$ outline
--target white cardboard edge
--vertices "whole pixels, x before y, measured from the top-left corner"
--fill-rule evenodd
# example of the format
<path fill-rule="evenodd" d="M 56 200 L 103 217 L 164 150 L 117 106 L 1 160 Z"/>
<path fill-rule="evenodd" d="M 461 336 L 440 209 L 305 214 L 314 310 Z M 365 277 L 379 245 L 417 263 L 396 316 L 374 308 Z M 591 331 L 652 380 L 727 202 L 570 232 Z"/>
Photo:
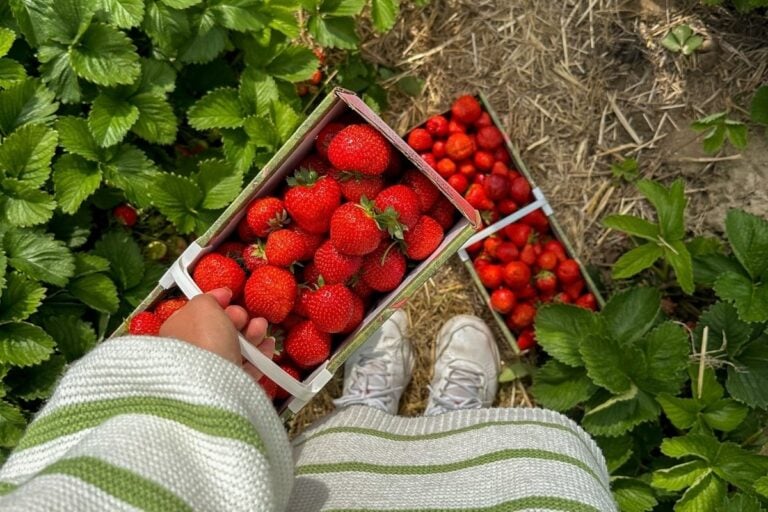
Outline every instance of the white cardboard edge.
<path fill-rule="evenodd" d="M 535 200 L 531 203 L 475 234 L 462 246 L 462 249 L 466 248 L 479 241 L 483 240 L 494 233 L 507 226 L 517 221 L 523 217 L 536 210 L 541 208 L 546 215 L 550 215 L 552 210 L 549 206 L 548 202 L 538 187 L 533 190 Z"/>

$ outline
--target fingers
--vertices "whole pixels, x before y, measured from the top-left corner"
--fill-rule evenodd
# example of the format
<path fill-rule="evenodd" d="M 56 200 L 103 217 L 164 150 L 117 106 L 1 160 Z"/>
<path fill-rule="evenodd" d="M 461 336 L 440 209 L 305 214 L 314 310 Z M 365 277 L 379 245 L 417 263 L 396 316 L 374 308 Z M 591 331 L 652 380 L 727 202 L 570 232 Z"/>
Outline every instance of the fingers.
<path fill-rule="evenodd" d="M 257 348 L 261 352 L 266 356 L 272 359 L 275 351 L 275 338 L 269 337 L 259 344 Z"/>
<path fill-rule="evenodd" d="M 227 315 L 237 331 L 241 331 L 247 326 L 249 317 L 245 309 L 240 306 L 233 305 L 235 306 L 227 306 L 224 311 Z"/>
<path fill-rule="evenodd" d="M 247 340 L 251 342 L 254 346 L 259 346 L 266 335 L 268 325 L 266 319 L 262 318 L 253 318 L 248 324 L 244 334 Z"/>
<path fill-rule="evenodd" d="M 228 288 L 220 288 L 208 291 L 205 295 L 212 296 L 222 308 L 226 308 L 229 304 L 232 298 L 232 291 Z"/>
<path fill-rule="evenodd" d="M 243 370 L 253 379 L 258 382 L 263 375 L 257 368 L 247 361 L 243 366 Z"/>

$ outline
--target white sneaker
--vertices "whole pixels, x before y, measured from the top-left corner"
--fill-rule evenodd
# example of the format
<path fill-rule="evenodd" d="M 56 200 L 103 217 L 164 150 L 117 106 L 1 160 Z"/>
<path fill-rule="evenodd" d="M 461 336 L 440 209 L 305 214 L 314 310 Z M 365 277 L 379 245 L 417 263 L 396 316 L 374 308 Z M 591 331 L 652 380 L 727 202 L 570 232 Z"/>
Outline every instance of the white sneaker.
<path fill-rule="evenodd" d="M 397 413 L 400 398 L 411 377 L 414 366 L 414 358 L 409 340 L 405 336 L 407 329 L 407 315 L 402 311 L 398 310 L 388 319 L 381 326 L 345 363 L 345 374 L 342 396 L 334 401 L 335 406 L 364 405 L 373 407 L 393 415 Z"/>
<path fill-rule="evenodd" d="M 497 389 L 497 379 L 500 368 L 500 361 L 498 348 L 489 327 L 479 318 L 471 315 L 459 315 L 452 318 L 441 328 L 436 341 L 437 354 L 433 379 L 429 387 L 430 394 L 424 416 L 439 415 L 451 410 L 489 407 L 493 402 Z"/>

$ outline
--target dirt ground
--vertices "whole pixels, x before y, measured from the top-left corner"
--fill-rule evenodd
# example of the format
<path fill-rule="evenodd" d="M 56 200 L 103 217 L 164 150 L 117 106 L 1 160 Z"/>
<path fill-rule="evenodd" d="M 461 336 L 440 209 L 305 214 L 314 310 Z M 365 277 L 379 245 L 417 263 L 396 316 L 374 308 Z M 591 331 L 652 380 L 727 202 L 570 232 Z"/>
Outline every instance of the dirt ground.
<path fill-rule="evenodd" d="M 768 217 L 768 133 L 752 126 L 748 147 L 740 152 L 729 146 L 715 156 L 703 153 L 700 135 L 690 129 L 692 120 L 720 111 L 729 111 L 731 117 L 747 121 L 749 100 L 759 85 L 768 83 L 768 18 L 755 15 L 741 17 L 720 8 L 706 8 L 699 3 L 656 0 L 434 0 L 424 8 L 405 7 L 393 31 L 383 37 L 368 34 L 363 49 L 366 58 L 400 71 L 389 82 L 392 103 L 384 118 L 401 132 L 434 113 L 446 110 L 452 99 L 461 93 L 483 91 L 489 98 L 538 183 L 542 188 L 580 256 L 604 272 L 625 248 L 625 239 L 602 228 L 600 218 L 614 212 L 652 214 L 634 189 L 611 178 L 610 165 L 630 157 L 637 158 L 642 176 L 665 180 L 684 177 L 688 196 L 688 224 L 692 233 L 721 233 L 726 210 L 734 205 Z M 423 411 L 430 379 L 434 337 L 442 322 L 453 313 L 472 312 L 485 316 L 485 308 L 455 257 L 408 305 L 414 343 L 418 354 L 418 368 L 401 404 L 401 415 L 415 415 Z M 688 57 L 665 50 L 659 43 L 672 27 L 685 22 L 706 38 L 701 50 Z M 332 409 L 330 399 L 341 391 L 338 378 L 294 420 L 294 433 Z M 531 406 L 532 402 L 523 381 L 501 386 L 498 404 Z M 409 74 L 426 81 L 420 97 L 407 97 L 394 84 Z"/>

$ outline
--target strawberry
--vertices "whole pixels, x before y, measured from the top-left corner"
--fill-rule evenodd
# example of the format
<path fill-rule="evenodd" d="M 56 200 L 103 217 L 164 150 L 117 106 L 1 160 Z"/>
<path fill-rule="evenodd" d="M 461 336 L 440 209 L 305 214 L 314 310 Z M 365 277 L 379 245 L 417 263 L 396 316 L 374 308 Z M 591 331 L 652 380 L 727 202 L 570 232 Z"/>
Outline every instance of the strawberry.
<path fill-rule="evenodd" d="M 486 126 L 493 126 L 493 121 L 488 112 L 483 111 L 476 121 L 474 123 L 475 127 L 479 129 Z"/>
<path fill-rule="evenodd" d="M 327 158 L 328 148 L 333 138 L 346 127 L 343 124 L 335 122 L 330 122 L 321 129 L 315 139 L 314 145 L 316 150 L 323 158 Z"/>
<path fill-rule="evenodd" d="M 269 264 L 281 267 L 288 267 L 297 261 L 301 260 L 307 251 L 305 242 L 303 236 L 292 230 L 286 229 L 280 229 L 269 234 L 265 246 L 264 253 Z"/>
<path fill-rule="evenodd" d="M 306 318 L 299 315 L 292 311 L 283 321 L 280 325 L 285 331 L 288 331 L 306 319 Z"/>
<path fill-rule="evenodd" d="M 440 192 L 427 176 L 415 169 L 410 169 L 404 173 L 401 183 L 409 187 L 417 194 L 421 208 L 422 213 L 427 212 L 436 202 L 440 196 Z M 368 197 L 376 197 L 374 195 Z"/>
<path fill-rule="evenodd" d="M 546 251 L 552 252 L 556 255 L 558 263 L 561 263 L 567 259 L 568 257 L 564 247 L 560 241 L 556 240 L 550 240 L 544 243 L 543 248 Z"/>
<path fill-rule="evenodd" d="M 494 126 L 483 126 L 477 130 L 477 143 L 480 148 L 487 150 L 494 150 L 504 143 L 503 135 L 499 129 Z"/>
<path fill-rule="evenodd" d="M 528 281 L 522 288 L 517 291 L 518 299 L 534 299 L 537 295 L 537 291 L 535 287 Z"/>
<path fill-rule="evenodd" d="M 530 241 L 533 234 L 533 229 L 529 226 L 524 224 L 517 223 L 506 226 L 503 230 L 505 236 L 519 248 L 523 248 Z"/>
<path fill-rule="evenodd" d="M 508 286 L 514 290 L 519 289 L 523 287 L 530 282 L 531 276 L 531 272 L 529 266 L 520 261 L 511 261 L 504 266 L 503 271 L 503 279 L 507 286 Z"/>
<path fill-rule="evenodd" d="M 487 238 L 483 242 L 483 249 L 485 253 L 493 259 L 497 258 L 497 250 L 499 246 L 504 242 L 498 235 L 493 234 Z"/>
<path fill-rule="evenodd" d="M 310 304 L 313 291 L 311 288 L 304 286 L 299 286 L 298 292 L 294 306 L 291 313 L 304 318 L 309 318 L 309 304 Z"/>
<path fill-rule="evenodd" d="M 555 272 L 560 281 L 566 284 L 573 283 L 581 278 L 581 271 L 578 262 L 573 259 L 567 259 L 559 264 L 556 269 Z"/>
<path fill-rule="evenodd" d="M 325 53 L 322 47 L 314 47 L 313 52 L 322 66 L 324 63 L 325 65 L 326 57 Z"/>
<path fill-rule="evenodd" d="M 154 313 L 161 323 L 166 321 L 169 317 L 188 303 L 188 299 L 184 298 L 172 298 L 160 302 L 154 309 Z"/>
<path fill-rule="evenodd" d="M 479 210 L 489 210 L 493 208 L 493 203 L 486 195 L 482 185 L 475 183 L 473 183 L 468 189 L 465 195 L 466 200 L 470 205 Z"/>
<path fill-rule="evenodd" d="M 123 225 L 128 227 L 132 227 L 137 221 L 138 216 L 137 212 L 131 205 L 127 204 L 122 204 L 115 207 L 112 213 L 117 222 Z"/>
<path fill-rule="evenodd" d="M 448 129 L 449 135 L 455 133 L 467 133 L 467 126 L 459 121 L 455 119 L 451 119 L 449 122 Z"/>
<path fill-rule="evenodd" d="M 597 302 L 595 296 L 591 293 L 588 292 L 580 297 L 574 301 L 574 304 L 580 307 L 590 310 L 595 311 L 597 308 Z"/>
<path fill-rule="evenodd" d="M 496 251 L 496 257 L 503 263 L 507 263 L 511 261 L 519 259 L 519 251 L 516 245 L 511 242 L 506 241 L 500 244 Z"/>
<path fill-rule="evenodd" d="M 550 271 L 555 269 L 557 265 L 558 259 L 557 255 L 553 252 L 545 250 L 537 257 L 537 264 L 541 269 Z"/>
<path fill-rule="evenodd" d="M 518 210 L 518 205 L 513 200 L 509 199 L 502 199 L 495 204 L 500 214 L 504 216 L 508 216 Z"/>
<path fill-rule="evenodd" d="M 314 71 L 309 80 L 312 85 L 318 85 L 322 82 L 323 78 L 323 74 L 322 70 L 318 69 Z"/>
<path fill-rule="evenodd" d="M 568 304 L 572 302 L 572 300 L 570 296 L 565 292 L 559 292 L 553 296 L 553 302 L 557 303 Z"/>
<path fill-rule="evenodd" d="M 243 264 L 249 272 L 253 272 L 255 269 L 268 264 L 263 244 L 259 242 L 247 246 L 243 251 L 242 256 Z"/>
<path fill-rule="evenodd" d="M 294 328 L 289 331 L 284 343 L 284 350 L 294 363 L 301 368 L 306 369 L 311 369 L 324 361 L 329 357 L 331 348 L 331 336 L 319 330 L 311 321 L 307 320 L 298 324 Z"/>
<path fill-rule="evenodd" d="M 506 288 L 497 288 L 491 293 L 490 300 L 491 307 L 496 311 L 503 314 L 509 313 L 515 305 L 515 296 L 513 292 Z"/>
<path fill-rule="evenodd" d="M 469 187 L 469 183 L 465 175 L 459 174 L 454 174 L 449 176 L 447 180 L 450 185 L 460 194 L 464 194 Z"/>
<path fill-rule="evenodd" d="M 446 231 L 453 227 L 456 213 L 456 209 L 450 201 L 446 197 L 441 196 L 426 215 L 436 220 L 440 224 L 444 231 Z"/>
<path fill-rule="evenodd" d="M 580 278 L 575 281 L 568 283 L 563 283 L 561 287 L 564 292 L 570 297 L 572 301 L 576 300 L 580 297 L 581 293 L 585 287 L 586 283 L 583 279 Z"/>
<path fill-rule="evenodd" d="M 509 185 L 509 197 L 519 205 L 523 205 L 529 203 L 533 199 L 532 196 L 531 187 L 528 181 L 523 176 L 512 179 Z"/>
<path fill-rule="evenodd" d="M 322 234 L 328 231 L 330 217 L 341 202 L 341 190 L 338 183 L 331 176 L 320 176 L 314 171 L 299 170 L 295 173 L 293 177 L 288 179 L 289 188 L 285 195 L 285 208 L 298 226 L 307 232 L 315 234 Z"/>
<path fill-rule="evenodd" d="M 342 334 L 348 334 L 354 331 L 359 326 L 363 319 L 365 314 L 365 305 L 362 298 L 353 293 L 352 295 L 353 299 L 352 311 L 351 312 L 350 319 L 345 327 L 341 331 Z"/>
<path fill-rule="evenodd" d="M 259 384 L 270 399 L 275 400 L 283 400 L 289 398 L 290 394 L 281 388 L 274 382 L 265 375 L 258 380 Z M 301 380 L 301 372 L 299 370 L 289 363 L 282 363 L 279 367 L 293 378 L 297 380 Z"/>
<path fill-rule="evenodd" d="M 533 244 L 527 243 L 523 248 L 520 254 L 520 261 L 521 261 L 530 266 L 534 265 L 536 263 L 537 257 Z"/>
<path fill-rule="evenodd" d="M 342 331 L 349 322 L 354 304 L 353 294 L 344 284 L 325 284 L 315 291 L 310 292 L 307 304 L 307 310 L 308 316 L 319 330 L 328 333 L 337 333 Z"/>
<path fill-rule="evenodd" d="M 287 217 L 283 202 L 279 199 L 274 197 L 262 197 L 252 201 L 247 208 L 246 220 L 249 231 L 256 237 L 265 237 L 272 231 L 280 228 L 285 224 Z M 248 239 L 241 237 L 245 242 Z"/>
<path fill-rule="evenodd" d="M 365 200 L 361 203 L 344 203 L 333 213 L 330 223 L 330 240 L 339 251 L 345 254 L 362 256 L 376 250 L 380 242 L 385 238 L 387 233 L 380 228 L 381 225 L 395 226 L 397 222 L 395 213 L 378 214 L 370 201 Z"/>
<path fill-rule="evenodd" d="M 333 173 L 332 176 L 336 178 L 344 198 L 348 201 L 357 203 L 364 197 L 371 199 L 375 197 L 385 186 L 385 180 L 380 176 L 368 176 L 357 173 Z"/>
<path fill-rule="evenodd" d="M 505 163 L 497 160 L 494 163 L 491 169 L 491 174 L 500 174 L 508 177 L 509 178 L 513 179 L 518 176 L 510 176 L 510 171 Z"/>
<path fill-rule="evenodd" d="M 529 328 L 526 328 L 518 335 L 517 340 L 516 339 L 518 348 L 522 351 L 528 350 L 536 345 L 536 342 L 533 329 Z"/>
<path fill-rule="evenodd" d="M 158 316 L 150 312 L 144 311 L 136 314 L 130 321 L 128 330 L 131 335 L 148 335 L 155 336 L 159 335 L 159 331 L 162 324 L 163 323 Z"/>
<path fill-rule="evenodd" d="M 297 236 L 303 239 L 303 244 L 305 248 L 305 253 L 298 259 L 303 261 L 312 259 L 316 251 L 323 242 L 324 240 L 324 235 L 308 233 L 297 227 L 294 228 L 288 228 L 292 231 L 295 232 Z"/>
<path fill-rule="evenodd" d="M 427 120 L 425 124 L 426 131 L 433 136 L 438 137 L 444 137 L 448 135 L 449 131 L 449 122 L 444 116 L 440 115 L 435 115 Z"/>
<path fill-rule="evenodd" d="M 443 229 L 437 221 L 423 214 L 418 220 L 413 229 L 409 230 L 404 233 L 405 255 L 412 260 L 419 261 L 424 260 L 434 252 L 443 240 Z"/>
<path fill-rule="evenodd" d="M 355 275 L 350 281 L 350 289 L 353 293 L 359 297 L 364 300 L 369 298 L 375 291 L 364 281 L 360 275 Z"/>
<path fill-rule="evenodd" d="M 474 143 L 470 137 L 463 133 L 453 133 L 447 139 L 445 147 L 446 153 L 448 157 L 455 161 L 460 161 L 470 157 L 474 153 L 475 149 Z"/>
<path fill-rule="evenodd" d="M 519 329 L 523 329 L 532 325 L 536 314 L 536 308 L 531 304 L 525 302 L 517 304 L 507 318 L 507 324 L 512 328 Z"/>
<path fill-rule="evenodd" d="M 305 266 L 302 273 L 302 277 L 304 282 L 309 284 L 313 284 L 318 282 L 321 276 L 314 263 L 312 262 Z"/>
<path fill-rule="evenodd" d="M 493 153 L 496 160 L 508 165 L 511 163 L 511 158 L 507 149 L 503 146 L 495 149 Z"/>
<path fill-rule="evenodd" d="M 437 141 L 433 144 L 431 152 L 436 159 L 440 159 L 444 158 L 447 154 L 445 148 L 445 141 Z"/>
<path fill-rule="evenodd" d="M 335 168 L 344 171 L 355 171 L 368 175 L 380 175 L 386 170 L 390 163 L 390 146 L 386 139 L 372 126 L 364 124 L 353 124 L 342 129 L 331 141 L 328 147 L 328 159 Z"/>
<path fill-rule="evenodd" d="M 465 161 L 460 163 L 458 167 L 458 172 L 465 176 L 469 179 L 474 179 L 476 183 L 482 184 L 485 178 L 482 174 L 476 176 L 477 170 L 475 166 L 471 161 Z"/>
<path fill-rule="evenodd" d="M 490 171 L 493 165 L 494 161 L 493 155 L 485 151 L 476 151 L 473 157 L 473 161 L 477 169 L 487 172 Z"/>
<path fill-rule="evenodd" d="M 467 95 L 463 95 L 456 99 L 451 107 L 451 111 L 452 117 L 463 123 L 472 124 L 479 119 L 482 113 L 482 108 L 479 102 L 473 96 Z"/>
<path fill-rule="evenodd" d="M 321 175 L 329 174 L 333 169 L 323 157 L 316 153 L 312 153 L 304 157 L 299 164 L 298 168 L 312 170 Z"/>
<path fill-rule="evenodd" d="M 437 160 L 435 156 L 435 155 L 430 152 L 428 153 L 424 153 L 420 154 L 420 157 L 426 162 L 428 166 L 434 169 L 438 168 L 437 167 Z"/>
<path fill-rule="evenodd" d="M 254 317 L 263 317 L 270 323 L 280 323 L 285 319 L 293 308 L 297 294 L 297 285 L 294 277 L 288 270 L 270 265 L 266 265 L 256 269 L 251 275 L 245 285 L 245 306 L 250 315 Z"/>
<path fill-rule="evenodd" d="M 232 291 L 233 297 L 237 297 L 243 289 L 245 278 L 245 273 L 238 263 L 232 259 L 217 253 L 208 253 L 199 260 L 196 265 L 192 277 L 202 291 L 207 292 L 219 288 L 228 288 Z"/>
<path fill-rule="evenodd" d="M 448 179 L 457 172 L 457 167 L 454 161 L 449 158 L 443 158 L 437 162 L 436 169 L 439 175 L 445 179 Z"/>
<path fill-rule="evenodd" d="M 476 268 L 480 281 L 487 289 L 495 289 L 501 286 L 503 277 L 503 266 L 488 263 Z"/>
<path fill-rule="evenodd" d="M 391 244 L 383 241 L 375 251 L 365 256 L 361 271 L 362 279 L 373 289 L 380 292 L 387 292 L 395 289 L 402 281 L 405 275 L 406 269 L 406 259 L 400 250 Z"/>
<path fill-rule="evenodd" d="M 508 180 L 506 176 L 498 174 L 489 174 L 483 182 L 483 188 L 488 198 L 494 201 L 500 200 L 506 197 L 508 190 Z M 479 152 L 475 155 L 481 154 Z"/>
<path fill-rule="evenodd" d="M 331 241 L 325 241 L 317 250 L 314 255 L 314 263 L 316 271 L 321 275 L 327 284 L 333 284 L 342 283 L 346 281 L 358 271 L 362 265 L 362 256 L 357 256 L 344 254 L 338 251 L 335 246 Z"/>
<path fill-rule="evenodd" d="M 255 234 L 250 228 L 247 221 L 247 215 L 240 220 L 237 226 L 237 231 L 238 237 L 241 241 L 245 243 L 249 243 L 253 241 L 257 238 Z"/>
<path fill-rule="evenodd" d="M 374 205 L 380 212 L 386 212 L 390 207 L 396 212 L 398 221 L 408 229 L 412 229 L 418 221 L 421 214 L 421 209 L 419 199 L 415 192 L 405 185 L 397 184 L 384 189 L 377 195 L 374 201 Z"/>
<path fill-rule="evenodd" d="M 244 243 L 237 241 L 228 241 L 221 244 L 216 248 L 216 252 L 223 255 L 233 259 L 238 260 L 242 258 L 243 252 L 246 246 Z"/>
<path fill-rule="evenodd" d="M 535 210 L 521 219 L 520 222 L 527 224 L 534 228 L 537 232 L 544 234 L 549 230 L 549 222 L 547 217 L 541 209 Z"/>
<path fill-rule="evenodd" d="M 553 294 L 557 287 L 557 279 L 555 275 L 551 272 L 547 270 L 543 270 L 536 275 L 534 281 L 536 288 L 544 294 Z"/>
<path fill-rule="evenodd" d="M 433 142 L 432 136 L 426 129 L 420 128 L 416 128 L 410 132 L 407 137 L 407 141 L 408 145 L 418 152 L 428 151 L 432 148 Z"/>

